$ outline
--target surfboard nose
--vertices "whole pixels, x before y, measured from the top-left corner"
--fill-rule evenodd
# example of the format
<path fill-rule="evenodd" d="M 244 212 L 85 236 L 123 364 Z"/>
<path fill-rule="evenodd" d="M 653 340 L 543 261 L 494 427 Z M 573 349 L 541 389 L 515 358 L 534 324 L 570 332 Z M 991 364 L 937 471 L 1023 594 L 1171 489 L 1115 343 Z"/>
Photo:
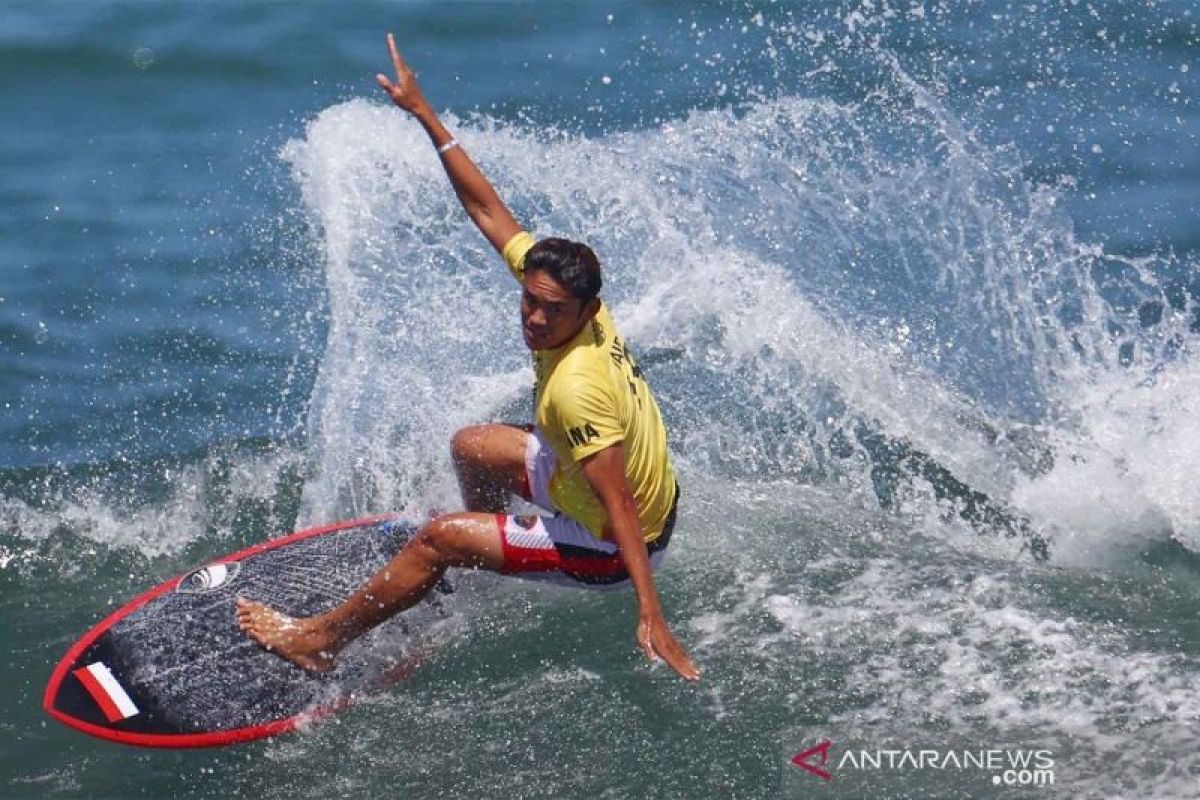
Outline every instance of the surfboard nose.
<path fill-rule="evenodd" d="M 416 529 L 416 524 L 387 515 L 305 530 L 230 554 L 164 582 L 111 613 L 75 643 L 54 669 L 43 699 L 44 711 L 64 724 L 94 736 L 125 744 L 175 748 L 226 745 L 282 733 L 343 708 L 355 693 L 382 689 L 407 675 L 419 660 L 419 645 L 408 647 L 408 620 L 397 620 L 386 649 L 372 653 L 370 648 L 383 634 L 366 637 L 341 659 L 337 671 L 316 677 L 264 650 L 237 627 L 234 609 L 239 594 L 273 604 L 293 614 L 312 614 L 341 600 L 396 554 Z M 444 614 L 440 605 L 429 603 L 428 614 Z"/>
<path fill-rule="evenodd" d="M 106 630 L 81 649 L 72 652 L 60 662 L 47 687 L 43 705 L 47 713 L 69 726 L 100 737 L 120 741 L 129 734 L 156 732 L 163 725 L 153 698 L 146 697 L 127 677 L 118 662 L 119 657 Z"/>

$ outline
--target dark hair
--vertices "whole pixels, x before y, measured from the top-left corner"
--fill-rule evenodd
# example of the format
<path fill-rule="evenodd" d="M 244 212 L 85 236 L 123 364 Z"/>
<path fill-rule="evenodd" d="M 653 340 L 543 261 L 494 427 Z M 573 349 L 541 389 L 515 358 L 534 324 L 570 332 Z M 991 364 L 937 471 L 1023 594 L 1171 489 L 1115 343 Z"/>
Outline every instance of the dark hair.
<path fill-rule="evenodd" d="M 534 271 L 543 271 L 585 305 L 597 296 L 602 286 L 601 269 L 597 256 L 589 246 L 561 238 L 547 238 L 539 241 L 528 251 L 524 263 L 525 274 Z"/>

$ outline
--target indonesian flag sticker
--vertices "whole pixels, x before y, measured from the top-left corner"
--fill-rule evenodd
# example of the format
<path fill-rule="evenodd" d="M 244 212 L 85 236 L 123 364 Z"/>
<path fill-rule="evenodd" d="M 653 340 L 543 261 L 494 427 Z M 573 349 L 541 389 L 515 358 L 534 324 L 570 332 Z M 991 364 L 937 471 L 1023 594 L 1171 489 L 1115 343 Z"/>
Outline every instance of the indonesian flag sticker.
<path fill-rule="evenodd" d="M 118 722 L 138 714 L 139 709 L 103 662 L 96 662 L 73 672 L 102 710 L 110 723 Z"/>

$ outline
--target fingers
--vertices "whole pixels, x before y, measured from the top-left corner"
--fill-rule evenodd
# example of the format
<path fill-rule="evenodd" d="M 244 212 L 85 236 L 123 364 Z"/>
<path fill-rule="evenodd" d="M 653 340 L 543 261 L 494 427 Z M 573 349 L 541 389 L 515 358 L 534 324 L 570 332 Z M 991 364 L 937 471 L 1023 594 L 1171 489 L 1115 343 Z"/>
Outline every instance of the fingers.
<path fill-rule="evenodd" d="M 396 46 L 393 34 L 389 32 L 387 35 L 387 40 L 390 56 L 398 77 L 400 76 L 404 66 L 403 61 Z"/>
<path fill-rule="evenodd" d="M 653 644 L 658 655 L 682 677 L 686 680 L 693 681 L 699 680 L 700 674 L 694 663 L 670 633 L 663 632 Z"/>
<path fill-rule="evenodd" d="M 409 108 L 409 102 L 415 93 L 419 94 L 414 81 L 413 74 L 404 62 L 396 45 L 394 36 L 390 31 L 387 35 L 387 41 L 389 52 L 395 72 L 394 82 L 381 73 L 376 75 L 376 81 L 391 97 L 394 102 L 403 108 Z"/>
<path fill-rule="evenodd" d="M 689 681 L 697 681 L 700 677 L 699 671 L 691 659 L 668 630 L 644 621 L 638 627 L 637 636 L 638 642 L 649 661 L 653 663 L 663 660 L 681 677 Z"/>
<path fill-rule="evenodd" d="M 666 659 L 668 664 L 684 679 L 692 682 L 700 680 L 700 673 L 691 659 L 682 653 L 675 657 Z"/>
<path fill-rule="evenodd" d="M 664 659 L 670 667 L 684 679 L 690 681 L 697 681 L 700 677 L 700 673 L 690 658 L 681 651 L 663 654 Z"/>

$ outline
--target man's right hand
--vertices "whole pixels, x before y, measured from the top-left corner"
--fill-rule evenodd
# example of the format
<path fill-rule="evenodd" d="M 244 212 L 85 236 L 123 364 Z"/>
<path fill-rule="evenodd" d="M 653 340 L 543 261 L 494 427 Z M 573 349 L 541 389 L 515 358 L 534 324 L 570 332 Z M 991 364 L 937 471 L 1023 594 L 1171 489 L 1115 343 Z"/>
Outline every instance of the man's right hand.
<path fill-rule="evenodd" d="M 403 60 L 396 46 L 393 34 L 388 32 L 387 41 L 389 50 L 396 74 L 396 79 L 394 83 L 385 75 L 381 73 L 376 75 L 377 82 L 388 94 L 394 104 L 414 115 L 428 106 L 418 84 L 414 73 Z"/>

